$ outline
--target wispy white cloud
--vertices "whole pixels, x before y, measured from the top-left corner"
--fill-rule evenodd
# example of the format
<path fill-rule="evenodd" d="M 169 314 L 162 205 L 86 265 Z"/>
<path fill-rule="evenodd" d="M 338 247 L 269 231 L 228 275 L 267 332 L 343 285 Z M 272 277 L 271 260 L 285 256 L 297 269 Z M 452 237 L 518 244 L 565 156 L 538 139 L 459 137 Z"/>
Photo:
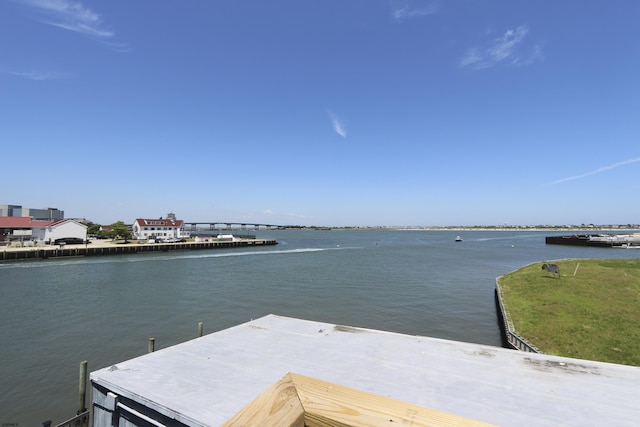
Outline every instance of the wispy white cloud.
<path fill-rule="evenodd" d="M 61 74 L 57 73 L 46 72 L 30 71 L 6 71 L 5 73 L 18 77 L 26 79 L 38 81 L 55 80 L 65 78 L 65 76 Z"/>
<path fill-rule="evenodd" d="M 507 30 L 501 37 L 495 38 L 489 42 L 483 47 L 475 47 L 468 49 L 459 61 L 459 66 L 463 68 L 468 67 L 476 69 L 483 69 L 492 67 L 499 64 L 505 64 L 516 67 L 529 65 L 534 62 L 542 59 L 542 47 L 538 44 L 531 45 L 526 43 L 526 39 L 529 33 L 529 29 L 527 25 L 521 25 L 514 29 Z"/>
<path fill-rule="evenodd" d="M 441 9 L 438 3 L 433 2 L 425 6 L 419 7 L 414 7 L 409 5 L 406 1 L 401 4 L 397 4 L 392 12 L 392 16 L 395 20 L 399 22 L 403 21 L 407 19 L 414 18 L 431 15 L 436 13 Z"/>
<path fill-rule="evenodd" d="M 345 125 L 339 117 L 331 111 L 327 111 L 327 112 L 330 119 L 335 132 L 343 138 L 346 138 L 347 134 Z"/>
<path fill-rule="evenodd" d="M 598 168 L 592 171 L 582 174 L 574 176 L 563 178 L 552 182 L 546 185 L 556 185 L 564 182 L 581 179 L 590 176 L 621 167 L 622 166 L 633 163 L 640 162 L 640 158 L 633 158 L 606 166 Z"/>
<path fill-rule="evenodd" d="M 28 5 L 43 15 L 42 22 L 47 24 L 93 38 L 101 41 L 113 49 L 123 51 L 127 50 L 126 46 L 112 42 L 114 41 L 115 33 L 105 25 L 100 15 L 84 6 L 82 2 L 77 0 L 24 0 L 24 4 Z"/>
<path fill-rule="evenodd" d="M 80 1 L 62 0 L 26 0 L 26 4 L 36 9 L 40 12 L 48 16 L 44 22 L 48 24 L 72 31 L 100 38 L 110 38 L 114 36 L 113 32 L 105 27 L 100 16 L 96 13 L 87 8 Z"/>
<path fill-rule="evenodd" d="M 465 52 L 464 56 L 460 59 L 459 64 L 462 67 L 473 66 L 476 68 L 486 68 L 488 62 L 484 58 L 482 53 L 476 48 L 470 48 Z"/>

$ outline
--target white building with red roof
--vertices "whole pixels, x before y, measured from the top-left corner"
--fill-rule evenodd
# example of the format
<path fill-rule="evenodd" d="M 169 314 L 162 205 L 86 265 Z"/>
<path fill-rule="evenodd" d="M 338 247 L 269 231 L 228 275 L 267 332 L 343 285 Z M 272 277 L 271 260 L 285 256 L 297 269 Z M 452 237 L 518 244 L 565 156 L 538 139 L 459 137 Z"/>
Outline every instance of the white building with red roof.
<path fill-rule="evenodd" d="M 27 242 L 50 243 L 63 239 L 69 242 L 84 242 L 87 238 L 87 226 L 75 220 L 69 219 L 59 219 L 51 221 L 39 221 L 29 217 L 5 216 L 0 216 L 0 244 L 6 245 L 15 242 Z"/>
<path fill-rule="evenodd" d="M 166 218 L 147 219 L 139 218 L 134 221 L 132 228 L 132 234 L 135 239 L 147 239 L 166 240 L 183 239 L 188 238 L 190 234 L 184 228 L 184 221 L 176 219 L 175 213 L 169 213 Z"/>

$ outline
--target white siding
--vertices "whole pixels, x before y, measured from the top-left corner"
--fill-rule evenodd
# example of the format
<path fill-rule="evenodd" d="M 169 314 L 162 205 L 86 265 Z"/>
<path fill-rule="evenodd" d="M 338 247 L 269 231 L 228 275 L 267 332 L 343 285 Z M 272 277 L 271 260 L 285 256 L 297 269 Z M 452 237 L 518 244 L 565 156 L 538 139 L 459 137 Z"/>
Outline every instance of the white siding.
<path fill-rule="evenodd" d="M 61 238 L 78 238 L 83 240 L 87 240 L 87 227 L 79 222 L 69 220 L 61 223 L 56 224 L 46 228 L 44 239 L 54 241 Z"/>

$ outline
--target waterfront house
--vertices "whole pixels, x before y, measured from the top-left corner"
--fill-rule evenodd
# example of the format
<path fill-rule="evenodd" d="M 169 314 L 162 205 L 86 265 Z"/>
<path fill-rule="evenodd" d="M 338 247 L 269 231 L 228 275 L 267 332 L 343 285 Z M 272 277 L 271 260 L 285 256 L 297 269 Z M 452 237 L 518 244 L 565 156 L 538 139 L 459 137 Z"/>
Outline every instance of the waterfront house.
<path fill-rule="evenodd" d="M 60 219 L 52 221 L 37 221 L 30 217 L 6 216 L 0 218 L 0 244 L 7 245 L 7 244 L 30 245 L 37 243 L 41 244 L 54 242 L 61 239 L 67 239 L 70 241 L 86 241 L 87 235 L 87 226 L 75 220 L 69 219 Z"/>
<path fill-rule="evenodd" d="M 178 239 L 184 239 L 189 237 L 189 232 L 185 231 L 184 226 L 184 221 L 176 219 L 175 213 L 169 213 L 166 218 L 149 219 L 139 218 L 134 221 L 132 228 L 133 238 L 142 240 L 153 239 L 161 240 Z"/>

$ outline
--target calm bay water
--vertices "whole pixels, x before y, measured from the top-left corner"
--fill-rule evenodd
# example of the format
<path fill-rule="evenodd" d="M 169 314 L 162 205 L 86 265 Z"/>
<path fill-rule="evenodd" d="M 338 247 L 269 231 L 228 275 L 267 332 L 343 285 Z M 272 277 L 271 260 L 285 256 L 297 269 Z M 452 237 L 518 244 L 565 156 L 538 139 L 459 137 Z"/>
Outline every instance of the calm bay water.
<path fill-rule="evenodd" d="M 259 238 L 275 238 L 278 246 L 31 261 L 0 262 L 0 423 L 36 427 L 49 418 L 58 423 L 76 414 L 79 362 L 88 359 L 90 372 L 146 353 L 149 337 L 155 337 L 158 350 L 196 337 L 198 321 L 204 323 L 205 335 L 270 313 L 305 319 L 492 345 L 501 346 L 493 293 L 496 277 L 533 262 L 565 258 L 628 258 L 640 256 L 640 250 L 631 250 L 545 245 L 544 238 L 549 232 L 478 231 L 468 232 L 438 231 L 327 231 L 290 230 L 257 232 Z M 464 242 L 454 243 L 455 235 L 462 235 Z"/>

